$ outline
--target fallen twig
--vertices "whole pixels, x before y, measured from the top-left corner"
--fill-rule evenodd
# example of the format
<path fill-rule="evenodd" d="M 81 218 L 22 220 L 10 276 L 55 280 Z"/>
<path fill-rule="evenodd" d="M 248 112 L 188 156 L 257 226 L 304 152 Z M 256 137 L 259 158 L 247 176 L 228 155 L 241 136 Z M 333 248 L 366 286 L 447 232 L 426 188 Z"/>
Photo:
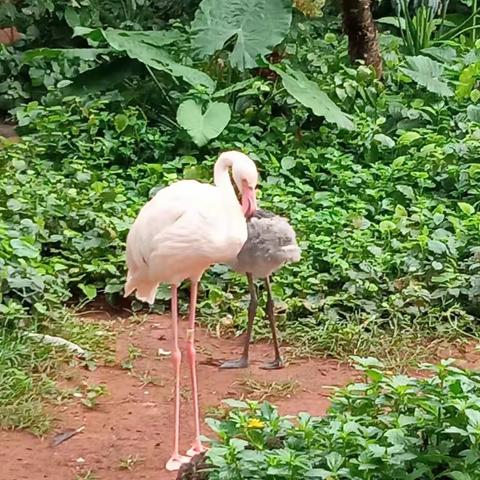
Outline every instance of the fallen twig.
<path fill-rule="evenodd" d="M 85 426 L 82 426 L 76 429 L 71 429 L 56 435 L 53 440 L 52 443 L 54 447 L 55 447 L 66 441 L 84 430 Z"/>
<path fill-rule="evenodd" d="M 86 357 L 88 352 L 78 345 L 65 339 L 58 337 L 48 335 L 40 334 L 29 332 L 24 332 L 25 336 L 36 340 L 41 343 L 56 346 L 60 346 L 64 347 L 82 357 Z"/>

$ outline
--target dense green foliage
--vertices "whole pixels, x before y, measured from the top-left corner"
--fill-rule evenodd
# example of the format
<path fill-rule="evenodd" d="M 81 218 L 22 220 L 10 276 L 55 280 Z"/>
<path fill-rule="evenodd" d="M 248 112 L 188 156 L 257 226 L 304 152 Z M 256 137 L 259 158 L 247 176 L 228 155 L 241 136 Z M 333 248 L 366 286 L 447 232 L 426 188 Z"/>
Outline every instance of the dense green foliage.
<path fill-rule="evenodd" d="M 44 313 L 52 302 L 64 301 L 81 290 L 91 299 L 99 292 L 120 293 L 123 276 L 123 243 L 130 222 L 153 188 L 167 184 L 185 175 L 209 181 L 212 162 L 221 149 L 241 148 L 257 160 L 262 178 L 261 205 L 289 216 L 305 249 L 302 263 L 285 269 L 276 280 L 276 295 L 289 300 L 288 318 L 298 327 L 333 322 L 339 327 L 352 321 L 385 322 L 396 329 L 401 321 L 452 322 L 477 314 L 478 265 L 476 249 L 479 220 L 475 208 L 479 185 L 476 156 L 480 132 L 468 113 L 462 112 L 461 100 L 446 102 L 414 85 L 397 69 L 401 58 L 392 42 L 389 51 L 396 59 L 381 85 L 365 67 L 338 69 L 347 46 L 332 33 L 312 40 L 315 29 L 307 31 L 312 43 L 296 53 L 295 64 L 306 66 L 322 88 L 354 121 L 355 127 L 348 131 L 315 119 L 306 109 L 294 104 L 279 83 L 261 79 L 226 97 L 232 103 L 247 98 L 249 107 L 235 114 L 220 138 L 199 151 L 178 128 L 154 128 L 138 107 L 124 108 L 116 96 L 94 101 L 71 98 L 57 106 L 46 107 L 33 103 L 17 112 L 20 124 L 29 135 L 23 143 L 2 150 L 3 263 L 11 270 L 3 269 L 3 310 L 35 305 L 34 311 Z M 221 275 L 205 288 L 216 293 L 217 305 L 224 310 L 232 275 L 217 268 Z"/>
<path fill-rule="evenodd" d="M 480 93 L 476 85 L 480 77 L 480 48 L 471 36 L 455 36 L 456 41 L 429 43 L 427 48 L 410 49 L 393 23 L 380 37 L 385 66 L 383 79 L 377 79 L 368 66 L 348 63 L 347 48 L 338 17 L 306 18 L 301 13 L 308 2 L 298 2 L 294 11 L 286 0 L 235 2 L 204 0 L 194 16 L 193 7 L 182 11 L 192 24 L 160 15 L 151 1 L 124 1 L 126 8 L 107 20 L 108 6 L 100 10 L 90 2 L 47 2 L 36 18 L 45 31 L 23 30 L 29 35 L 16 46 L 4 47 L 0 65 L 0 107 L 19 123 L 23 142 L 0 148 L 0 313 L 4 337 L 32 329 L 70 336 L 53 314 L 65 305 L 105 295 L 111 303 L 119 302 L 125 275 L 124 242 L 129 226 L 139 209 L 156 190 L 184 177 L 210 181 L 213 163 L 221 150 L 238 149 L 251 155 L 261 172 L 260 205 L 288 217 L 298 234 L 303 251 L 302 262 L 284 268 L 274 279 L 274 293 L 281 308 L 280 325 L 290 340 L 308 349 L 335 354 L 389 352 L 384 339 L 411 344 L 414 338 L 478 332 L 480 275 L 479 202 Z M 242 328 L 246 313 L 247 290 L 243 278 L 217 265 L 203 279 L 199 316 L 211 326 L 228 313 L 234 316 L 234 327 Z M 255 22 L 242 30 L 246 43 L 238 43 L 234 31 L 243 15 Z M 270 11 L 271 31 L 257 35 L 259 14 Z M 6 371 L 16 363 L 15 354 L 0 355 L 0 367 Z M 27 19 L 22 11 L 10 12 L 20 28 Z M 64 27 L 57 43 L 50 21 Z M 161 308 L 169 293 L 162 287 L 157 296 Z"/>
<path fill-rule="evenodd" d="M 480 429 L 479 397 L 480 393 L 480 376 L 476 373 L 460 370 L 445 362 L 436 367 L 425 367 L 430 376 L 424 379 L 384 373 L 381 363 L 368 358 L 361 363 L 368 379 L 365 383 L 354 383 L 339 391 L 334 396 L 328 414 L 322 418 L 315 418 L 303 412 L 292 422 L 291 418 L 279 416 L 278 411 L 267 403 L 227 401 L 234 408 L 225 420 L 209 420 L 210 427 L 220 436 L 206 455 L 212 469 L 207 477 L 211 480 L 241 478 L 246 480 L 315 479 L 333 480 L 436 479 L 472 480 L 477 478 L 480 467 L 479 435 Z"/>

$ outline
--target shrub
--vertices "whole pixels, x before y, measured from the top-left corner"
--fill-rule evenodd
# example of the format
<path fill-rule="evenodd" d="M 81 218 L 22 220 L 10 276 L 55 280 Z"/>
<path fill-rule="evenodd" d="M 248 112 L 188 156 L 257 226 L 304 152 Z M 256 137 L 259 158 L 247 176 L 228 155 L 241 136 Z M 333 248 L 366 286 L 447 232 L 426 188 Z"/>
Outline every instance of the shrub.
<path fill-rule="evenodd" d="M 423 366 L 426 379 L 386 373 L 379 362 L 372 359 L 357 360 L 366 377 L 365 383 L 353 383 L 334 394 L 328 414 L 322 418 L 315 418 L 303 412 L 293 421 L 290 417 L 281 417 L 276 409 L 267 403 L 261 405 L 255 402 L 229 402 L 235 407 L 224 421 L 209 420 L 209 425 L 220 436 L 206 455 L 212 469 L 208 476 L 209 480 L 236 478 L 261 480 L 298 479 L 378 480 L 393 479 L 436 479 L 475 480 L 480 473 L 480 409 L 479 405 L 480 377 L 478 373 L 457 368 L 449 361 L 443 361 L 439 366 Z"/>
<path fill-rule="evenodd" d="M 138 157 L 155 160 L 164 147 L 165 140 L 159 131 L 148 128 L 139 110 L 127 109 L 120 114 L 105 108 L 106 101 L 82 102 L 72 99 L 61 107 L 44 108 L 32 103 L 20 115 L 21 124 L 30 130 L 33 137 L 25 137 L 22 143 L 0 150 L 0 314 L 19 313 L 20 306 L 28 307 L 35 314 L 45 314 L 49 308 L 69 299 L 73 293 L 81 291 L 90 299 L 96 296 L 96 283 L 100 278 L 108 293 L 119 291 L 123 272 L 123 241 L 138 205 L 148 194 L 150 184 L 142 188 L 142 179 L 155 177 L 155 167 L 142 166 L 127 175 L 123 168 L 138 161 Z"/>
<path fill-rule="evenodd" d="M 419 323 L 426 333 L 477 327 L 470 316 L 478 313 L 478 278 L 477 243 L 480 214 L 476 210 L 478 175 L 476 156 L 479 145 L 477 125 L 439 118 L 446 133 L 440 133 L 436 127 L 390 132 L 387 140 L 383 122 L 359 121 L 357 131 L 339 134 L 329 127 L 321 127 L 318 135 L 308 131 L 297 141 L 294 136 L 296 118 L 271 118 L 267 125 L 239 123 L 235 118 L 221 136 L 209 146 L 198 149 L 182 135 L 150 126 L 139 108 L 122 106 L 113 98 L 96 100 L 68 98 L 60 105 L 47 107 L 32 103 L 16 112 L 25 135 L 23 143 L 0 150 L 1 268 L 2 310 L 16 309 L 19 304 L 45 313 L 48 303 L 63 301 L 81 293 L 91 300 L 99 291 L 112 295 L 120 293 L 124 275 L 124 240 L 131 221 L 154 189 L 186 177 L 210 181 L 212 163 L 220 150 L 239 148 L 256 159 L 261 175 L 261 206 L 288 216 L 299 236 L 304 251 L 302 262 L 285 268 L 275 277 L 275 296 L 286 301 L 284 320 L 290 331 L 311 340 L 312 347 L 337 352 L 337 344 L 331 341 L 332 328 L 345 340 L 358 335 L 358 329 L 349 329 L 357 321 L 367 333 L 381 325 L 399 332 L 399 327 Z M 218 322 L 218 314 L 235 313 L 239 324 L 245 319 L 245 289 L 238 277 L 219 265 L 205 277 L 200 313 Z"/>

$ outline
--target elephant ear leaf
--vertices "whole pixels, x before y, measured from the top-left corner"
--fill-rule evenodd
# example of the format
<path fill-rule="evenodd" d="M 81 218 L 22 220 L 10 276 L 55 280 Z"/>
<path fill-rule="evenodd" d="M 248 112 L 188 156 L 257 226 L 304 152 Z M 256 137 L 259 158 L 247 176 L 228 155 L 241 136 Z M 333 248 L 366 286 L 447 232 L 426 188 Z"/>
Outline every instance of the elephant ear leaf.
<path fill-rule="evenodd" d="M 177 113 L 177 121 L 180 126 L 186 130 L 195 143 L 199 146 L 203 146 L 210 140 L 218 137 L 230 121 L 231 115 L 230 107 L 226 103 L 220 102 L 211 102 L 203 114 L 202 107 L 193 100 L 185 100 L 179 107 Z"/>
<path fill-rule="evenodd" d="M 241 71 L 257 66 L 257 57 L 269 54 L 272 48 L 280 43 L 288 33 L 292 19 L 292 6 L 290 0 L 203 0 L 196 13 L 192 26 L 193 37 L 192 42 L 193 48 L 200 57 L 208 57 L 224 47 L 229 40 L 236 39 L 229 58 L 230 64 Z"/>
<path fill-rule="evenodd" d="M 82 35 L 94 43 L 107 42 L 113 50 L 124 53 L 132 59 L 140 62 L 150 67 L 164 72 L 174 77 L 180 77 L 186 82 L 193 86 L 203 85 L 210 94 L 215 90 L 215 82 L 204 72 L 177 62 L 168 54 L 164 47 L 176 42 L 182 41 L 177 32 L 163 31 L 129 31 L 114 29 L 92 29 L 81 27 L 77 27 L 74 32 L 77 35 Z"/>
<path fill-rule="evenodd" d="M 354 125 L 349 115 L 344 112 L 330 99 L 326 93 L 322 91 L 317 83 L 307 78 L 303 72 L 291 70 L 288 73 L 275 66 L 271 65 L 270 68 L 280 75 L 283 85 L 289 94 L 296 99 L 299 103 L 312 110 L 315 115 L 324 117 L 327 122 L 334 123 L 340 128 L 351 130 L 354 129 Z"/>
<path fill-rule="evenodd" d="M 401 68 L 401 71 L 413 80 L 418 84 L 424 87 L 431 92 L 443 96 L 451 96 L 455 93 L 452 90 L 442 77 L 444 69 L 442 64 L 425 56 L 420 55 L 416 56 L 405 57 L 409 68 Z"/>

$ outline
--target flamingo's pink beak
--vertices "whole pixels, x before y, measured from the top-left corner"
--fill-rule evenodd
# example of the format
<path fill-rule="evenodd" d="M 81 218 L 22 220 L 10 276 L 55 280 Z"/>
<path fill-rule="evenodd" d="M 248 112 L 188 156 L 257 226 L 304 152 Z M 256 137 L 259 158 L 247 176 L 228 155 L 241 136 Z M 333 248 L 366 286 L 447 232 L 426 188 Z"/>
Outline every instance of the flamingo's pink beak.
<path fill-rule="evenodd" d="M 252 186 L 251 188 L 245 180 L 243 183 L 241 203 L 243 212 L 247 219 L 253 216 L 257 209 L 255 190 Z"/>

